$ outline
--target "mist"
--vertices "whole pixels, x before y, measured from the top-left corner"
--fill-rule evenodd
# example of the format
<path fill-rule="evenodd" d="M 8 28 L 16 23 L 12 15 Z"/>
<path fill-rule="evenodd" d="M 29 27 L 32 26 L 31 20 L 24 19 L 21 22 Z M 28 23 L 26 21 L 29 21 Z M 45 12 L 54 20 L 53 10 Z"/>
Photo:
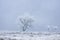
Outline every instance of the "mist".
<path fill-rule="evenodd" d="M 1 32 L 2 30 L 6 31 L 4 30 L 11 31 L 19 31 L 20 30 L 16 22 L 18 16 L 21 16 L 25 14 L 23 13 L 27 13 L 33 16 L 34 16 L 35 20 L 36 19 L 34 24 L 32 29 L 31 27 L 29 30 L 34 31 L 47 31 L 47 26 L 49 25 L 58 26 L 58 30 L 56 31 L 59 31 L 60 27 L 60 0 L 0 0 L 0 28 Z"/>

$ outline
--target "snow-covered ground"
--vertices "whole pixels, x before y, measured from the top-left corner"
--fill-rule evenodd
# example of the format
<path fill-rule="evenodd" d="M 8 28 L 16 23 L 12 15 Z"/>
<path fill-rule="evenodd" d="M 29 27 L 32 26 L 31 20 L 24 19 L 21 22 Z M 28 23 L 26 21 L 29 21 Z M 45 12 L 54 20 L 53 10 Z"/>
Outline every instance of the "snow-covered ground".
<path fill-rule="evenodd" d="M 23 32 L 0 32 L 0 40 L 60 40 L 60 33 L 55 33 L 43 32 L 39 32 L 41 33 L 37 32 L 27 32 L 29 33 Z"/>

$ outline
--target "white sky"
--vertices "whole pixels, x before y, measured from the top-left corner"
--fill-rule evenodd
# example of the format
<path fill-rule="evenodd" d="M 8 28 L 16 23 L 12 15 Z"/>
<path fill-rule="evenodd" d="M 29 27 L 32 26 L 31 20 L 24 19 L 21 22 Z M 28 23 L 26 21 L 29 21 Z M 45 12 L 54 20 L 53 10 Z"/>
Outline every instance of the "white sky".
<path fill-rule="evenodd" d="M 34 26 L 34 28 L 32 28 L 32 31 L 38 31 L 47 30 L 46 26 L 49 25 L 55 25 L 59 27 L 60 29 L 60 0 L 0 0 L 0 30 L 19 30 L 19 28 L 17 26 L 16 21 L 17 17 L 22 15 L 27 12 L 28 13 L 30 13 L 33 17 L 34 15 L 37 20 L 34 22 L 36 22 Z"/>

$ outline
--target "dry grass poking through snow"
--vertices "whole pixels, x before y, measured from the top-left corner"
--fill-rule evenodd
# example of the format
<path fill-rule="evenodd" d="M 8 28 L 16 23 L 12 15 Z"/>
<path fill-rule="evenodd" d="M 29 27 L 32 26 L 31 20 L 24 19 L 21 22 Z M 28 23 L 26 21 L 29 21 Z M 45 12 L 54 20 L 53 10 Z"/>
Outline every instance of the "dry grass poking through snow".
<path fill-rule="evenodd" d="M 53 33 L 43 32 L 39 32 L 41 33 L 35 32 L 26 33 L 20 32 L 22 33 L 18 32 L 0 32 L 0 40 L 60 40 L 60 33 Z"/>

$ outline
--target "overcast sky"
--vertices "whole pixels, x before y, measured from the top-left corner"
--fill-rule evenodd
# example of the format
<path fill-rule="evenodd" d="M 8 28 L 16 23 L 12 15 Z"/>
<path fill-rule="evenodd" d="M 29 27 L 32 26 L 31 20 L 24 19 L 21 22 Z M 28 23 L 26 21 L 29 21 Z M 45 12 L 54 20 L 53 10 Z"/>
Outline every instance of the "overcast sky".
<path fill-rule="evenodd" d="M 18 26 L 17 25 L 16 21 L 18 16 L 21 16 L 25 13 L 27 13 L 35 17 L 36 18 L 35 25 L 33 26 L 34 27 L 28 30 L 35 31 L 47 31 L 47 26 L 49 25 L 53 25 L 54 27 L 57 26 L 59 31 L 60 27 L 60 0 L 0 0 L 0 30 L 2 31 L 3 30 L 16 31 L 20 30 Z"/>

